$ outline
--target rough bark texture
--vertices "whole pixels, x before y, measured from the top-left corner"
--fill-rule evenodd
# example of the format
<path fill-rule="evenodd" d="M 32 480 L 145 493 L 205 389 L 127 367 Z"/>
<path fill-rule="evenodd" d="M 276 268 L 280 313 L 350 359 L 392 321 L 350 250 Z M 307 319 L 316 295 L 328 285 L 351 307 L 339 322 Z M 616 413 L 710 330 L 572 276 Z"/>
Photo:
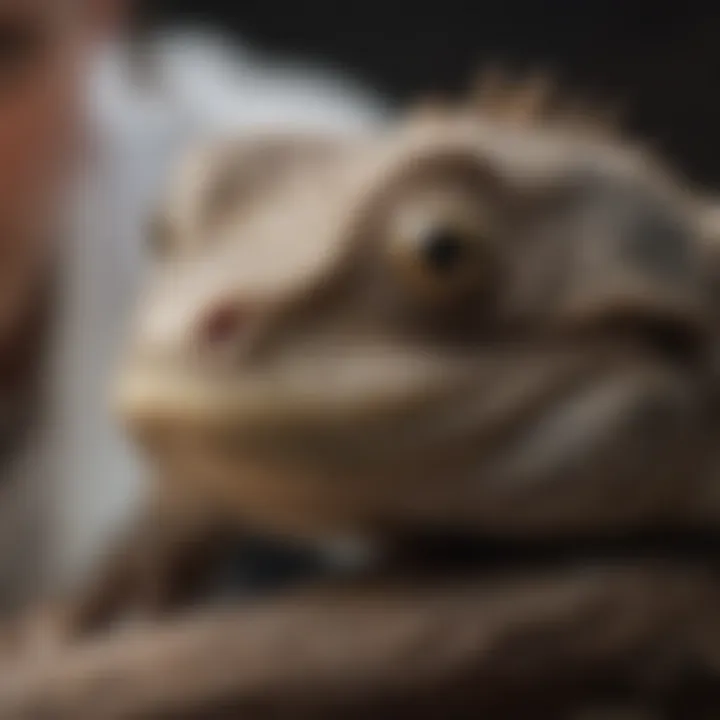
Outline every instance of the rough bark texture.
<path fill-rule="evenodd" d="M 478 717 L 509 718 L 691 718 L 717 717 L 720 700 L 716 686 L 720 671 L 720 584 L 710 574 L 697 570 L 658 566 L 647 570 L 628 567 L 576 569 L 482 582 L 463 581 L 443 588 L 409 582 L 340 590 L 320 589 L 260 607 L 250 607 L 174 620 L 152 628 L 139 628 L 7 665 L 0 675 L 0 719 L 51 718 L 55 720 L 119 720 L 243 718 L 449 718 Z M 596 706 L 600 702 L 619 702 L 629 714 Z"/>

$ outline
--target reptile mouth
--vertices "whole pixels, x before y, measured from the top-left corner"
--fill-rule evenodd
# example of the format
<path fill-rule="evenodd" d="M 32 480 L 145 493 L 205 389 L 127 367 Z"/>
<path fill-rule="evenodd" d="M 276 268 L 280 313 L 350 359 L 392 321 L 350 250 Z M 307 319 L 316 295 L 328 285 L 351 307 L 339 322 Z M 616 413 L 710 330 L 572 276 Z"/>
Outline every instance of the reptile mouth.
<path fill-rule="evenodd" d="M 131 422 L 153 421 L 204 424 L 209 427 L 232 425 L 240 431 L 279 427 L 292 428 L 314 424 L 325 425 L 350 418 L 354 422 L 376 418 L 397 408 L 408 412 L 463 383 L 467 384 L 473 369 L 473 358 L 462 358 L 456 361 L 382 349 L 378 352 L 359 355 L 346 349 L 334 358 L 307 358 L 277 367 L 226 374 L 208 373 L 191 368 L 165 368 L 130 364 L 121 374 L 115 388 L 114 404 L 119 415 Z"/>
<path fill-rule="evenodd" d="M 437 412 L 447 414 L 470 398 L 487 424 L 503 425 L 512 416 L 519 417 L 538 404 L 550 402 L 584 384 L 634 372 L 625 351 L 602 343 L 578 348 L 491 346 L 484 353 L 431 354 L 385 347 L 367 348 L 362 353 L 347 347 L 338 352 L 264 368 L 221 373 L 207 373 L 191 367 L 161 367 L 139 363 L 124 367 L 115 385 L 112 401 L 118 417 L 130 427 L 153 426 L 203 428 L 209 431 L 231 430 L 235 437 L 303 437 L 328 433 L 332 442 L 346 430 L 369 437 L 378 429 L 381 440 L 402 425 L 415 427 L 415 420 Z M 687 345 L 664 330 L 652 334 L 652 344 L 670 344 L 672 352 L 683 354 Z M 657 363 L 644 363 L 646 370 L 657 370 Z"/>

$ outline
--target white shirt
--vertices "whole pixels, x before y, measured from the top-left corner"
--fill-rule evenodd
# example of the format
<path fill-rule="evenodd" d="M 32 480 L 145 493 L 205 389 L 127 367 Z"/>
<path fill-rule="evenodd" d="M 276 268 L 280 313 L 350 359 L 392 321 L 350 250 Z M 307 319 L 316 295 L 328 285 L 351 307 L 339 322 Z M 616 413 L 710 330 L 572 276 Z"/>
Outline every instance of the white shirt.
<path fill-rule="evenodd" d="M 143 267 L 143 226 L 166 175 L 186 146 L 208 133 L 247 130 L 259 125 L 300 126 L 334 129 L 364 129 L 379 121 L 384 113 L 377 98 L 334 75 L 262 58 L 245 49 L 230 48 L 213 37 L 184 35 L 159 39 L 155 47 L 161 87 L 146 94 L 130 82 L 122 48 L 113 48 L 99 62 L 87 93 L 96 131 L 93 157 L 68 213 L 70 226 L 62 251 L 66 266 L 46 374 L 41 419 L 26 450 L 17 459 L 0 500 L 0 597 L 12 586 L 22 595 L 41 587 L 54 588 L 78 580 L 114 533 L 142 501 L 143 477 L 132 451 L 108 412 L 107 388 Z"/>

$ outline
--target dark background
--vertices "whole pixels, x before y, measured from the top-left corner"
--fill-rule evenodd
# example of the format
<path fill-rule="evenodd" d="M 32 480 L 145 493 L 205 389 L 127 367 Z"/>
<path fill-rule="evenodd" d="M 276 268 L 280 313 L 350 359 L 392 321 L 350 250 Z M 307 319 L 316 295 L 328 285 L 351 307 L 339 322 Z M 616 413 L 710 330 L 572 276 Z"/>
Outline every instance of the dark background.
<path fill-rule="evenodd" d="M 622 100 L 630 112 L 630 128 L 650 137 L 697 180 L 720 185 L 720 6 L 713 11 L 713 3 L 681 3 L 671 0 L 664 3 L 587 0 L 418 0 L 414 3 L 328 0 L 143 0 L 141 25 L 148 28 L 168 21 L 197 22 L 235 31 L 264 49 L 293 54 L 341 68 L 400 103 L 426 92 L 455 92 L 464 85 L 483 61 L 501 61 L 521 70 L 541 64 L 559 70 L 570 85 Z"/>

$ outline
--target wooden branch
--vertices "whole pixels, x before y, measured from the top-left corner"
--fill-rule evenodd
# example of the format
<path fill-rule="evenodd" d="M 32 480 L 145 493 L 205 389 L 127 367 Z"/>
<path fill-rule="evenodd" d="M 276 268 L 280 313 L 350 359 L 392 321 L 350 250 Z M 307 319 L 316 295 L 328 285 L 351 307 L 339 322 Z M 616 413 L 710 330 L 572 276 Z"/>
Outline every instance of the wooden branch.
<path fill-rule="evenodd" d="M 720 679 L 720 615 L 717 611 L 720 584 L 707 573 L 665 567 L 643 570 L 626 568 L 570 570 L 484 584 L 470 581 L 442 589 L 410 584 L 339 591 L 321 590 L 261 606 L 183 619 L 145 630 L 137 628 L 33 661 L 15 662 L 0 671 L 0 719 L 11 720 L 38 718 L 57 720 L 148 720 L 156 718 L 348 718 L 449 717 L 449 708 L 474 713 L 530 702 L 561 687 L 563 699 L 600 680 L 624 680 L 641 687 L 664 686 L 689 663 Z"/>

